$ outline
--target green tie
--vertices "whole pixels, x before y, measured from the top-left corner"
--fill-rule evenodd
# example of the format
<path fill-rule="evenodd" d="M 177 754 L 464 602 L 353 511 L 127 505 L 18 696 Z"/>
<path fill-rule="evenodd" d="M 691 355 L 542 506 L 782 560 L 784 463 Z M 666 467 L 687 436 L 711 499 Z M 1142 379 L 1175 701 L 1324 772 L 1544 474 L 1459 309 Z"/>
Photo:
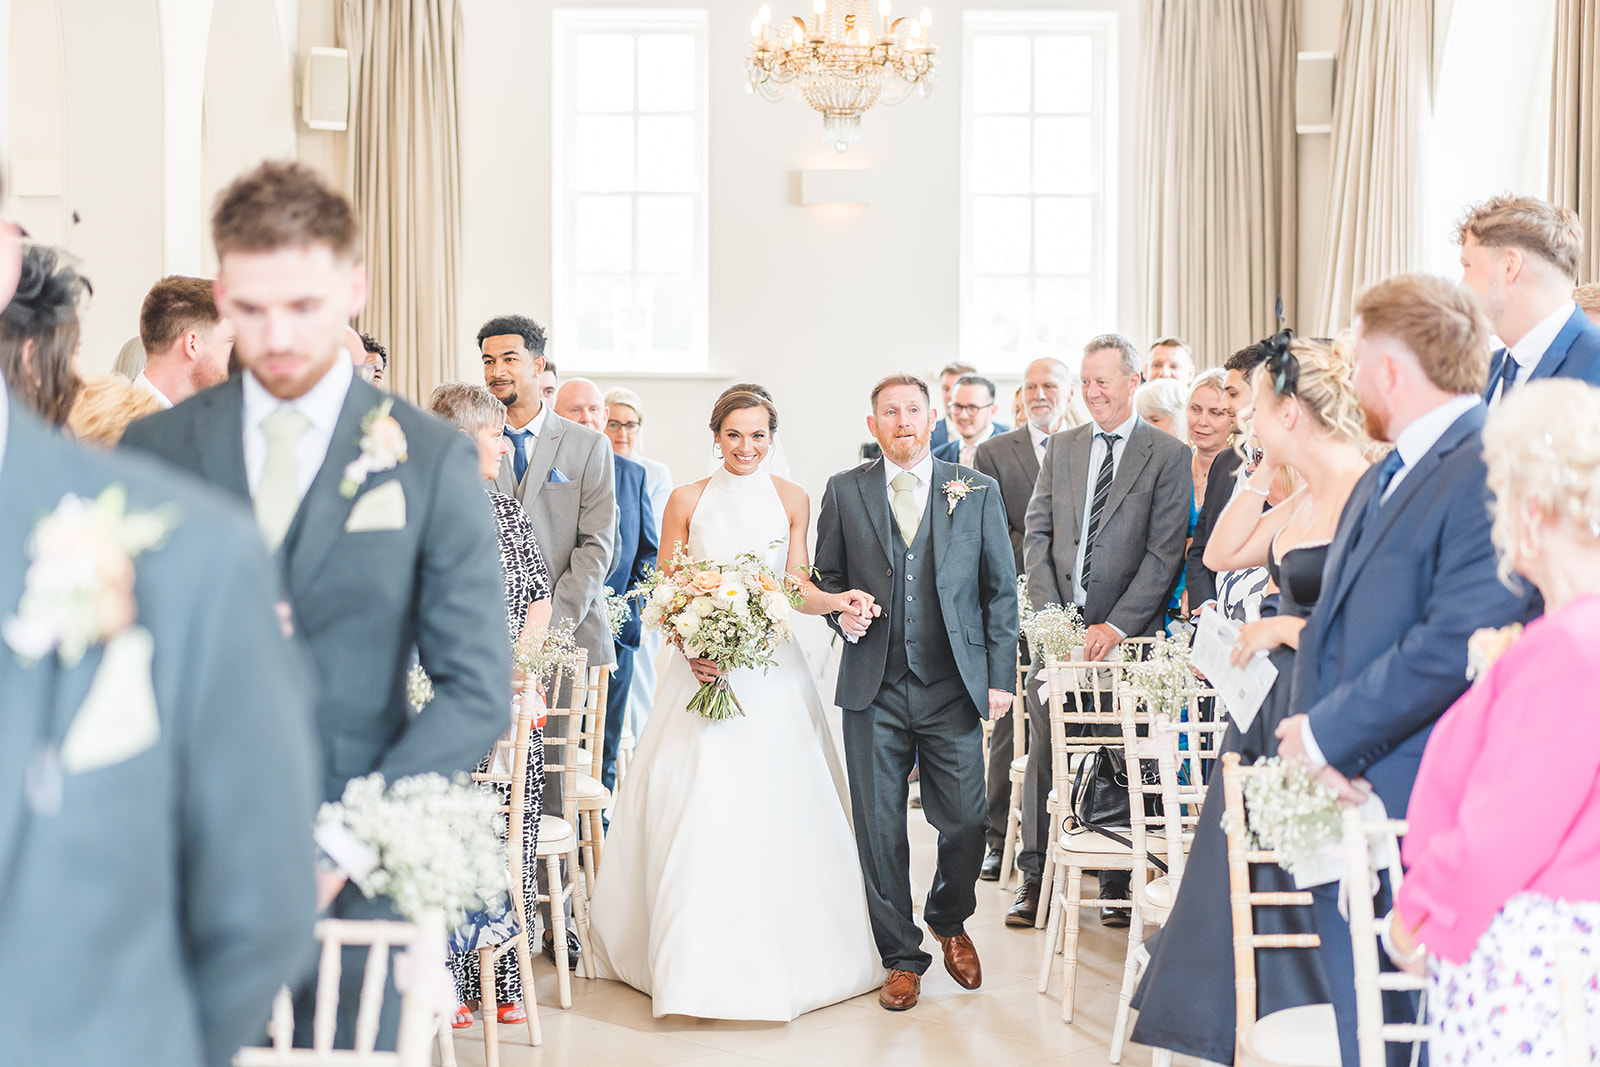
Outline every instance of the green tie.
<path fill-rule="evenodd" d="M 912 543 L 920 522 L 920 512 L 916 505 L 914 491 L 919 482 L 916 475 L 906 470 L 892 478 L 891 484 L 893 491 L 892 508 L 897 524 L 908 547 Z"/>
<path fill-rule="evenodd" d="M 259 528 L 269 552 L 275 551 L 283 541 L 299 504 L 295 449 L 298 440 L 310 426 L 309 419 L 292 407 L 284 405 L 264 417 L 261 424 L 267 447 L 254 501 L 254 508 Z"/>

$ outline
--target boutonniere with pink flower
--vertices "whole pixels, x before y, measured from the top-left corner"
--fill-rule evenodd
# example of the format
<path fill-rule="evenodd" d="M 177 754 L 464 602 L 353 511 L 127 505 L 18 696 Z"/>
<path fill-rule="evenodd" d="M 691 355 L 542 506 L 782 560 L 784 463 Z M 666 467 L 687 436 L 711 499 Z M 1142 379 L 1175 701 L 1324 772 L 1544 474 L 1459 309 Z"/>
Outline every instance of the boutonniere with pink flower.
<path fill-rule="evenodd" d="M 1524 624 L 1514 623 L 1500 628 L 1484 628 L 1476 631 L 1469 637 L 1466 676 L 1469 681 L 1476 683 L 1486 676 L 1492 666 L 1522 634 Z"/>
<path fill-rule="evenodd" d="M 370 474 L 392 469 L 407 460 L 407 441 L 401 425 L 391 414 L 394 399 L 388 398 L 365 415 L 362 422 L 361 454 L 346 466 L 339 489 L 343 498 L 353 498 Z"/>
<path fill-rule="evenodd" d="M 976 491 L 980 491 L 987 486 L 977 486 L 964 477 L 945 482 L 942 489 L 948 503 L 947 514 L 952 514 L 958 504 L 965 500 L 968 495 Z"/>

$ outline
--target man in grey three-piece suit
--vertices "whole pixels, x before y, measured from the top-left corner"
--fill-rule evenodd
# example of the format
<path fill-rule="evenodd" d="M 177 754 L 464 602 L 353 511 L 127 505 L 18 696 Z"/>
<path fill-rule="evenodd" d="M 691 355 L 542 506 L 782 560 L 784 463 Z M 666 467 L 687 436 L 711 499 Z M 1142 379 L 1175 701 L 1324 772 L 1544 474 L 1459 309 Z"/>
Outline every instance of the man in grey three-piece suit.
<path fill-rule="evenodd" d="M 315 719 L 323 750 L 322 794 L 336 800 L 349 779 L 377 771 L 390 781 L 410 774 L 470 772 L 509 722 L 511 669 L 504 620 L 504 586 L 493 522 L 471 443 L 455 429 L 357 379 L 341 345 L 345 325 L 366 297 L 358 227 L 351 205 L 306 167 L 268 163 L 233 183 L 220 197 L 213 222 L 219 262 L 218 304 L 237 325 L 236 353 L 245 372 L 177 406 L 129 426 L 123 446 L 152 453 L 222 488 L 254 509 L 258 527 L 283 574 L 288 599 L 279 609 L 312 654 L 319 688 Z M 346 950 L 341 991 L 339 1043 L 350 1041 L 365 951 Z M 392 905 L 345 884 L 331 906 L 335 917 L 392 918 Z M 414 648 L 433 683 L 434 697 L 420 717 L 408 709 L 405 683 Z M 297 1040 L 309 1037 L 311 980 L 297 1001 Z M 398 999 L 386 997 L 380 1041 L 391 1045 L 398 1017 Z"/>
<path fill-rule="evenodd" d="M 1193 493 L 1190 451 L 1182 442 L 1138 419 L 1132 400 L 1140 381 L 1138 352 L 1126 338 L 1108 333 L 1087 343 L 1079 382 L 1092 422 L 1053 435 L 1045 450 L 1035 490 L 1025 518 L 1024 559 L 1032 607 L 1076 604 L 1088 626 L 1085 659 L 1102 660 L 1125 638 L 1161 634 L 1169 601 L 1181 571 Z M 1046 806 L 1052 775 L 1048 711 L 1034 698 L 1030 698 L 1030 744 L 1023 800 L 1023 850 L 1017 860 L 1024 880 L 1007 918 L 1008 926 L 1032 926 L 1036 919 L 1045 854 L 1052 832 Z M 1104 872 L 1100 886 L 1102 899 L 1126 899 L 1129 872 Z M 1112 925 L 1127 925 L 1126 909 L 1104 908 L 1101 919 Z M 1036 662 L 1028 680 L 1031 694 L 1039 666 Z"/>
<path fill-rule="evenodd" d="M 854 822 L 874 936 L 888 974 L 879 1002 L 891 1011 L 916 1005 L 922 976 L 931 962 L 912 914 L 907 833 L 908 774 L 920 765 L 923 812 L 939 833 L 937 866 L 924 910 L 924 921 L 942 947 L 946 970 L 965 988 L 981 984 L 981 966 L 964 924 L 976 909 L 975 886 L 984 853 L 985 814 L 981 720 L 1008 712 L 1015 686 L 1014 664 L 1018 627 L 1015 573 L 997 484 L 973 470 L 933 459 L 928 451 L 934 413 L 925 382 L 898 374 L 875 387 L 869 428 L 884 451 L 881 458 L 830 478 L 819 512 L 815 572 L 818 587 L 832 594 L 858 588 L 874 597 L 878 619 L 839 614 L 828 621 L 846 637 L 835 700 L 844 711 L 844 740 Z"/>

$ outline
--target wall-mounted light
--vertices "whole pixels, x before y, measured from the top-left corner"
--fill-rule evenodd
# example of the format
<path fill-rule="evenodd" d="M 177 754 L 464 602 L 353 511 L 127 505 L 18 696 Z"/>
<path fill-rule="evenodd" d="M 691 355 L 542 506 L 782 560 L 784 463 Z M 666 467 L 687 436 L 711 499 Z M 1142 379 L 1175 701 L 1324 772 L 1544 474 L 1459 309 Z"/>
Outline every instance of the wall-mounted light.
<path fill-rule="evenodd" d="M 801 203 L 806 206 L 835 204 L 848 205 L 867 205 L 869 201 L 869 171 L 865 169 L 808 169 L 801 171 Z"/>

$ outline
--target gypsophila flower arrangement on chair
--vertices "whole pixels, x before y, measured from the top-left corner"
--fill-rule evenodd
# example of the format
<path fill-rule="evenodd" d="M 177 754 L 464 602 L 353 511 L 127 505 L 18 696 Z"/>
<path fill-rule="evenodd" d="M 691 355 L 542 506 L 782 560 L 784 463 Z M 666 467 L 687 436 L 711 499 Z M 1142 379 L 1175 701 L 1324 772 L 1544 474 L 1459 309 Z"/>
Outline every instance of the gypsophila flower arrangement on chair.
<path fill-rule="evenodd" d="M 586 658 L 586 653 L 577 643 L 574 636 L 574 626 L 572 620 L 564 620 L 546 628 L 526 627 L 513 647 L 513 666 L 527 678 L 546 681 L 560 674 L 575 675 Z"/>
<path fill-rule="evenodd" d="M 670 574 L 659 570 L 650 574 L 635 594 L 643 600 L 643 626 L 658 631 L 690 657 L 711 660 L 721 672 L 715 680 L 704 683 L 688 703 L 688 709 L 714 721 L 744 715 L 727 674 L 734 669 L 769 669 L 779 640 L 790 640 L 792 615 L 801 602 L 797 582 L 788 576 L 779 576 L 753 553 L 742 553 L 729 564 L 690 559 L 680 547 Z"/>
<path fill-rule="evenodd" d="M 1048 661 L 1071 661 L 1081 657 L 1086 631 L 1081 613 L 1076 606 L 1049 605 L 1038 611 L 1027 611 L 1022 625 L 1031 653 Z"/>
<path fill-rule="evenodd" d="M 1276 756 L 1256 762 L 1263 771 L 1244 780 L 1245 820 L 1253 848 L 1277 851 L 1279 864 L 1304 888 L 1337 880 L 1344 862 L 1341 847 L 1342 817 L 1336 796 L 1299 761 L 1285 763 Z"/>
<path fill-rule="evenodd" d="M 1171 722 L 1181 720 L 1187 700 L 1187 691 L 1195 687 L 1197 679 L 1190 665 L 1190 650 L 1187 644 L 1169 639 L 1158 639 L 1151 647 L 1149 659 L 1127 665 L 1130 682 L 1144 692 L 1146 704 L 1150 713 Z"/>

